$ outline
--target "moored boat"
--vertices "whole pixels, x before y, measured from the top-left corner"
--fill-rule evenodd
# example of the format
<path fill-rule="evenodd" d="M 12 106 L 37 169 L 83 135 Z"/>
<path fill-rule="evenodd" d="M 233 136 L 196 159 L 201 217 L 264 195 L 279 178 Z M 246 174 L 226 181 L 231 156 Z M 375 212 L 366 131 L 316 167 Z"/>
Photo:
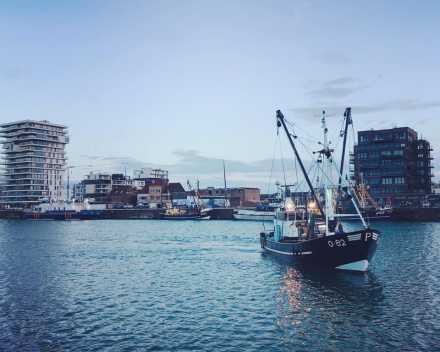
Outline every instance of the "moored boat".
<path fill-rule="evenodd" d="M 187 208 L 167 209 L 165 213 L 160 213 L 159 215 L 161 219 L 168 220 L 209 220 L 211 215 L 211 209 L 202 209 L 199 207 L 194 207 L 192 208 Z"/>
<path fill-rule="evenodd" d="M 73 202 L 68 203 L 63 201 L 58 201 L 47 198 L 43 198 L 31 211 L 25 212 L 25 218 L 28 220 L 69 220 L 67 221 L 81 220 L 81 209 L 78 205 Z"/>
<path fill-rule="evenodd" d="M 238 220 L 262 221 L 272 221 L 274 217 L 276 210 L 282 206 L 280 205 L 273 206 L 269 205 L 259 205 L 254 210 L 246 209 L 238 209 L 233 211 L 233 217 Z"/>
<path fill-rule="evenodd" d="M 370 228 L 363 217 L 362 213 L 354 200 L 347 182 L 342 176 L 333 157 L 334 150 L 329 148 L 328 131 L 324 114 L 322 121 L 322 127 L 324 131 L 323 142 L 318 142 L 323 148 L 316 152 L 320 160 L 316 164 L 324 164 L 318 168 L 323 174 L 323 180 L 322 190 L 324 194 L 324 207 L 322 206 L 301 160 L 295 145 L 292 139 L 292 135 L 297 136 L 288 130 L 284 116 L 281 111 L 277 111 L 277 125 L 279 129 L 282 125 L 309 188 L 311 197 L 310 208 L 316 207 L 322 215 L 322 221 L 318 221 L 315 217 L 315 213 L 311 211 L 307 212 L 306 218 L 292 221 L 285 213 L 286 206 L 276 212 L 273 231 L 260 231 L 260 244 L 265 251 L 288 258 L 295 264 L 299 264 L 322 268 L 360 272 L 366 271 L 380 242 L 381 232 Z M 352 201 L 356 214 L 335 214 L 335 203 L 333 197 L 335 189 L 343 187 L 349 201 Z M 340 218 L 356 216 L 361 222 L 363 228 L 345 233 Z M 332 178 L 333 171 L 339 175 L 339 184 L 333 185 Z"/>

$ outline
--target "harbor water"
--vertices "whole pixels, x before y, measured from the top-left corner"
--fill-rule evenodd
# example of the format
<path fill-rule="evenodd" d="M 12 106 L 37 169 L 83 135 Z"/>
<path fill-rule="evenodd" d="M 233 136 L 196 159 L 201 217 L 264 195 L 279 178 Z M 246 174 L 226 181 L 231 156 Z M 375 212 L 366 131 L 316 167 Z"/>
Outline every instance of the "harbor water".
<path fill-rule="evenodd" d="M 384 233 L 368 272 L 363 275 L 295 267 L 271 255 L 264 254 L 260 248 L 259 235 L 262 223 L 233 221 L 186 221 L 112 220 L 71 222 L 0 220 L 0 351 L 357 351 L 440 351 L 440 223 L 377 223 L 373 226 Z"/>

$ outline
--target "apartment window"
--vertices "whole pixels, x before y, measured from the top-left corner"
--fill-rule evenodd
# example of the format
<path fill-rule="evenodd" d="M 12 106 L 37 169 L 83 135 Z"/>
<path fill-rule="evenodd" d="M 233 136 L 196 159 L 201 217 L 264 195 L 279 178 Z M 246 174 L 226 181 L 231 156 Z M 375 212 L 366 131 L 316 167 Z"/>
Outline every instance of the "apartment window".
<path fill-rule="evenodd" d="M 422 176 L 424 176 L 424 170 L 423 169 L 421 170 L 417 170 L 417 175 Z"/>
<path fill-rule="evenodd" d="M 381 192 L 381 188 L 379 187 L 371 187 L 370 189 L 370 193 L 373 194 L 380 194 Z"/>
<path fill-rule="evenodd" d="M 424 162 L 422 161 L 417 161 L 417 165 L 416 163 L 417 167 L 423 167 L 424 166 Z"/>
<path fill-rule="evenodd" d="M 391 151 L 387 150 L 389 151 L 383 151 L 381 152 L 381 156 L 391 156 Z"/>
<path fill-rule="evenodd" d="M 396 132 L 396 139 L 405 139 L 406 137 L 406 133 L 404 132 Z"/>
<path fill-rule="evenodd" d="M 395 193 L 404 193 L 405 191 L 405 187 L 401 186 L 397 186 L 396 188 L 395 186 Z"/>
<path fill-rule="evenodd" d="M 367 153 L 365 152 L 361 152 L 363 153 L 359 153 L 359 158 L 362 159 L 367 159 L 368 157 Z"/>
<path fill-rule="evenodd" d="M 391 178 L 382 178 L 382 184 L 392 184 L 393 182 L 392 183 L 393 179 Z"/>
<path fill-rule="evenodd" d="M 394 161 L 394 166 L 403 166 L 404 164 L 404 160 L 402 159 L 397 159 L 395 160 Z"/>
<path fill-rule="evenodd" d="M 369 183 L 371 184 L 369 185 L 379 185 L 380 183 L 380 178 L 371 178 Z"/>
<path fill-rule="evenodd" d="M 382 187 L 382 193 L 387 194 L 389 194 L 393 193 L 393 187 Z"/>
<path fill-rule="evenodd" d="M 360 137 L 360 141 L 361 143 L 365 142 L 369 142 L 370 140 L 370 135 L 361 135 Z"/>
<path fill-rule="evenodd" d="M 424 149 L 424 145 L 422 144 L 418 144 L 417 149 L 421 150 Z"/>
<path fill-rule="evenodd" d="M 370 157 L 371 158 L 378 158 L 379 156 L 379 152 L 371 152 L 369 153 Z"/>
<path fill-rule="evenodd" d="M 391 166 L 391 160 L 387 159 L 386 160 L 382 160 L 381 165 L 384 166 Z"/>
<path fill-rule="evenodd" d="M 379 176 L 380 174 L 380 170 L 378 169 L 373 169 L 371 170 L 370 171 L 370 176 Z"/>
<path fill-rule="evenodd" d="M 379 166 L 378 163 L 378 161 L 361 161 L 360 164 L 361 167 L 375 167 Z"/>
<path fill-rule="evenodd" d="M 395 184 L 404 184 L 405 182 L 405 178 L 403 177 L 396 177 L 395 180 Z"/>
<path fill-rule="evenodd" d="M 403 150 L 394 150 L 394 153 L 392 153 L 396 156 L 403 156 Z"/>

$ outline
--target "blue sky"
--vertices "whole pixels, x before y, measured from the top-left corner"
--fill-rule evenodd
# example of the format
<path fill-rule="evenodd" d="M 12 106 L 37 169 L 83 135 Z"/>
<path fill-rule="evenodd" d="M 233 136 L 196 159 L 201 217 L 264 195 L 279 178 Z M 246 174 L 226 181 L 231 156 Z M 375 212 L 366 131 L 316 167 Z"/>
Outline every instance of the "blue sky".
<path fill-rule="evenodd" d="M 1 123 L 25 119 L 44 119 L 69 126 L 71 142 L 67 149 L 74 182 L 90 171 L 122 172 L 151 166 L 169 170 L 171 181 L 201 180 L 201 187 L 221 186 L 222 159 L 226 162 L 228 184 L 232 186 L 252 186 L 267 189 L 276 136 L 275 111 L 281 109 L 287 117 L 313 134 L 320 135 L 320 119 L 313 114 L 324 109 L 337 115 L 329 121 L 335 128 L 347 106 L 351 106 L 355 130 L 374 129 L 409 126 L 434 145 L 434 165 L 440 153 L 439 116 L 440 46 L 439 1 L 138 1 L 3 1 L 0 5 L 0 63 Z M 285 156 L 291 157 L 287 146 L 282 148 Z"/>

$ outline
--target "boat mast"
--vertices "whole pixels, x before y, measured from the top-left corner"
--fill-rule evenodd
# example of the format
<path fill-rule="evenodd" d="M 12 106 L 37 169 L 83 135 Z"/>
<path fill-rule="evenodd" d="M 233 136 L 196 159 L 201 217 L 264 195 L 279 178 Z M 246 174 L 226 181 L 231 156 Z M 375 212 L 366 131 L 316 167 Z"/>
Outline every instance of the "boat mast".
<path fill-rule="evenodd" d="M 344 161 L 345 156 L 346 142 L 348 129 L 348 125 L 353 123 L 352 122 L 351 113 L 351 108 L 347 107 L 344 113 L 344 117 L 346 118 L 345 130 L 344 133 L 343 144 L 341 161 L 341 165 L 340 169 L 341 175 L 343 175 Z M 340 193 L 341 185 L 342 179 L 343 178 L 339 177 L 338 188 L 338 196 Z"/>
<path fill-rule="evenodd" d="M 334 225 L 332 225 L 332 229 L 329 229 L 329 219 L 334 220 L 333 190 L 332 173 L 332 165 L 331 152 L 334 151 L 329 149 L 328 134 L 328 129 L 326 125 L 325 115 L 325 111 L 323 111 L 322 126 L 324 134 L 324 149 L 319 152 L 325 155 L 324 162 L 324 168 L 326 171 L 326 175 L 324 175 L 325 189 L 325 211 L 326 215 L 325 219 L 326 223 L 326 234 L 328 237 L 329 232 L 333 232 Z"/>
<path fill-rule="evenodd" d="M 224 179 L 223 177 L 224 181 L 225 195 L 225 206 L 226 208 L 228 203 L 227 198 L 227 186 L 226 181 L 225 164 L 224 160 L 223 158 L 223 163 Z"/>
<path fill-rule="evenodd" d="M 299 163 L 304 176 L 312 194 L 312 195 L 316 202 L 318 208 L 323 216 L 325 216 L 325 214 L 319 202 L 318 197 L 316 197 L 313 187 L 299 155 L 295 146 L 293 142 L 284 120 L 284 116 L 280 110 L 279 109 L 276 113 L 277 121 L 277 126 L 279 127 L 283 126 L 292 148 Z"/>

